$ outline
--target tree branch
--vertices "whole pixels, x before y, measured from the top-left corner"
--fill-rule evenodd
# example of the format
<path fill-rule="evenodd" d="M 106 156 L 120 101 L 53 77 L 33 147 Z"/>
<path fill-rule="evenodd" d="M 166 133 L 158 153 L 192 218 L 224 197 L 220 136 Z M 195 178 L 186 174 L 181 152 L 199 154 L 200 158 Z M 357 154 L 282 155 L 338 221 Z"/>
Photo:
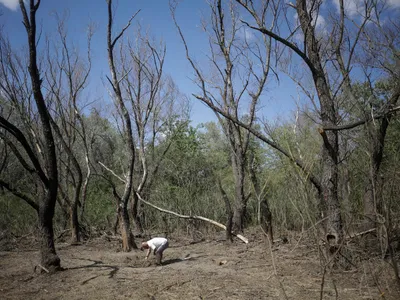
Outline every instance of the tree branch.
<path fill-rule="evenodd" d="M 194 220 L 201 220 L 212 224 L 225 230 L 226 230 L 226 226 L 220 223 L 210 219 L 201 216 L 191 215 L 184 215 L 165 209 L 159 207 L 143 199 L 140 195 L 140 194 L 136 193 L 140 201 L 162 212 L 174 215 L 174 216 L 185 219 Z M 232 232 L 232 234 L 239 238 L 241 240 L 245 243 L 249 243 L 248 239 L 243 236 L 239 234 L 236 234 Z"/>
<path fill-rule="evenodd" d="M 371 122 L 371 121 L 384 118 L 400 110 L 400 106 L 396 106 L 398 107 L 393 108 L 382 114 L 371 116 L 365 119 L 357 121 L 353 123 L 343 125 L 339 126 L 327 126 L 319 129 L 319 130 L 326 131 L 338 131 L 343 130 L 352 129 L 361 125 Z M 400 97 L 400 94 L 397 96 Z"/>
<path fill-rule="evenodd" d="M 102 167 L 108 171 L 123 183 L 125 184 L 126 182 L 126 180 L 125 180 L 119 176 L 112 170 L 102 163 L 103 162 L 98 161 L 98 162 Z"/>
<path fill-rule="evenodd" d="M 301 169 L 311 182 L 320 194 L 322 191 L 321 182 L 309 171 L 301 160 L 295 158 L 276 143 L 269 139 L 265 136 L 256 130 L 252 127 L 240 121 L 233 117 L 229 114 L 223 111 L 208 100 L 200 96 L 193 94 L 193 96 L 202 101 L 214 111 L 219 114 L 230 120 L 239 126 L 247 130 L 255 136 L 273 148 L 281 153 Z"/>
<path fill-rule="evenodd" d="M 23 200 L 33 208 L 37 211 L 39 210 L 39 205 L 31 198 L 27 195 L 10 186 L 10 184 L 0 179 L 0 186 L 5 188 L 13 194 Z"/>
<path fill-rule="evenodd" d="M 42 168 L 35 154 L 31 148 L 23 133 L 14 125 L 9 122 L 1 116 L 0 117 L 0 127 L 4 128 L 7 131 L 15 137 L 22 146 L 28 155 L 35 168 L 35 169 L 43 183 L 47 186 L 49 182 L 49 181 Z"/>

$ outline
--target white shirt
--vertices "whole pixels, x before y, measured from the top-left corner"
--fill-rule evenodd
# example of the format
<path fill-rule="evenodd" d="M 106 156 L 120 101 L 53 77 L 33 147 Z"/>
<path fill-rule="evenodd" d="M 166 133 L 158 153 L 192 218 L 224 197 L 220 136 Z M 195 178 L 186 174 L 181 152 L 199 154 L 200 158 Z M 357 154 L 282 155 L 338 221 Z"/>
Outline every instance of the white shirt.
<path fill-rule="evenodd" d="M 158 238 L 154 238 L 148 241 L 147 242 L 148 246 L 152 249 L 154 250 L 159 248 L 159 247 L 167 242 L 167 239 L 162 237 L 156 237 Z"/>

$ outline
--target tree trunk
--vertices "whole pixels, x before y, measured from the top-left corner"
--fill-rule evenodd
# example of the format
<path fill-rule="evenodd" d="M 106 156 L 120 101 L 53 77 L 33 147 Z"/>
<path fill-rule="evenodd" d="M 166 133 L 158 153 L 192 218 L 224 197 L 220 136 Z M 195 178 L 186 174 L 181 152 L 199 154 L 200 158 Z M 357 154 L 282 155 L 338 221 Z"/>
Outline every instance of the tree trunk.
<path fill-rule="evenodd" d="M 42 266 L 46 268 L 50 271 L 55 271 L 60 269 L 60 259 L 57 255 L 55 249 L 54 242 L 53 219 L 55 206 L 57 198 L 58 186 L 58 176 L 57 159 L 54 139 L 50 122 L 50 115 L 41 90 L 42 79 L 37 64 L 37 59 L 36 20 L 36 12 L 40 5 L 40 1 L 35 4 L 34 1 L 30 1 L 30 10 L 29 19 L 24 2 L 20 0 L 20 6 L 23 17 L 23 22 L 28 36 L 29 52 L 29 64 L 28 68 L 31 79 L 33 95 L 36 103 L 40 118 L 44 140 L 44 155 L 47 174 L 47 178 L 42 181 L 45 187 L 45 195 L 43 201 L 39 207 L 39 236 L 41 255 L 41 260 Z"/>
<path fill-rule="evenodd" d="M 236 206 L 233 212 L 232 225 L 232 231 L 236 233 L 243 232 L 244 228 L 245 219 L 246 211 L 246 206 L 240 203 L 236 203 Z"/>
<path fill-rule="evenodd" d="M 364 226 L 366 230 L 376 227 L 376 223 L 377 213 L 381 212 L 381 205 L 379 199 L 379 173 L 383 158 L 384 144 L 387 131 L 392 116 L 388 116 L 383 118 L 377 129 L 375 123 L 367 124 L 367 134 L 369 138 L 370 152 L 371 159 L 370 164 L 370 174 L 365 191 L 363 201 L 364 199 Z M 389 101 L 389 107 L 393 107 L 397 102 L 399 91 L 396 91 Z"/>
<path fill-rule="evenodd" d="M 233 222 L 232 226 L 233 232 L 237 233 L 239 232 L 243 232 L 245 225 L 245 221 L 247 202 L 244 191 L 245 167 L 244 162 L 244 158 L 240 150 L 239 150 L 232 154 L 232 162 L 235 179 L 235 202 L 233 216 Z"/>
<path fill-rule="evenodd" d="M 77 204 L 75 201 L 70 209 L 70 213 L 71 231 L 71 243 L 72 245 L 76 244 L 80 242 L 80 232 L 78 216 Z"/>
<path fill-rule="evenodd" d="M 338 158 L 339 154 L 338 135 L 337 131 L 325 131 L 322 129 L 319 130 L 323 140 L 323 145 L 321 151 L 321 158 L 322 164 L 320 204 L 321 212 L 325 226 L 325 237 L 328 243 L 330 252 L 335 253 L 341 243 L 343 236 L 342 222 L 338 192 Z M 323 128 L 333 125 L 337 126 L 337 114 L 334 100 L 331 95 L 330 89 L 323 68 L 319 51 L 320 46 L 315 33 L 315 29 L 312 24 L 311 17 L 307 9 L 306 1 L 302 0 L 296 0 L 296 8 L 299 18 L 301 29 L 304 34 L 305 44 L 308 56 L 307 62 L 311 72 L 320 103 L 320 117 Z"/>
<path fill-rule="evenodd" d="M 382 213 L 381 201 L 379 176 L 380 168 L 382 163 L 383 157 L 384 144 L 387 130 L 390 122 L 390 116 L 383 118 L 376 129 L 376 123 L 371 123 L 366 125 L 370 148 L 369 151 L 371 159 L 370 162 L 370 167 L 369 176 L 365 187 L 364 196 L 363 194 L 364 213 L 363 230 L 368 230 L 374 228 L 379 229 L 378 215 Z M 370 249 L 377 248 L 375 247 L 381 244 L 376 240 L 382 238 L 380 235 L 376 236 L 368 235 L 365 240 L 365 247 Z M 381 230 L 377 230 L 378 234 Z M 395 104 L 398 101 L 394 101 Z"/>
<path fill-rule="evenodd" d="M 226 241 L 234 242 L 233 241 L 232 233 L 233 219 L 233 214 L 228 196 L 223 188 L 221 183 L 219 179 L 218 181 L 218 185 L 220 190 L 220 192 L 224 201 L 225 206 L 226 210 L 227 221 L 226 222 Z"/>
<path fill-rule="evenodd" d="M 336 132 L 329 132 L 327 133 L 322 133 L 323 137 L 325 141 L 321 151 L 322 153 L 322 199 L 321 208 L 322 217 L 326 219 L 325 224 L 326 238 L 329 244 L 331 252 L 334 252 L 341 243 L 343 239 L 343 233 L 342 222 L 338 192 L 338 164 L 337 160 L 338 148 L 338 137 Z"/>
<path fill-rule="evenodd" d="M 51 194 L 49 194 L 44 201 L 43 205 L 39 205 L 38 220 L 39 226 L 38 230 L 39 234 L 40 252 L 41 256 L 41 266 L 52 272 L 56 271 L 61 269 L 60 263 L 60 259 L 56 253 L 54 241 L 53 219 L 54 213 L 54 205 L 51 205 L 52 201 L 50 200 Z"/>
<path fill-rule="evenodd" d="M 139 209 L 139 200 L 136 193 L 133 193 L 133 199 L 131 203 L 131 211 L 133 220 L 137 231 L 139 235 L 143 235 L 144 232 L 142 222 L 143 221 L 140 216 Z"/>
<path fill-rule="evenodd" d="M 126 176 L 124 192 L 122 197 L 117 196 L 115 188 L 113 186 L 113 191 L 114 195 L 117 199 L 120 226 L 121 230 L 123 246 L 122 245 L 123 251 L 130 251 L 132 248 L 137 250 L 133 235 L 130 230 L 129 214 L 127 208 L 128 203 L 132 190 L 132 185 L 135 160 L 135 146 L 132 131 L 132 123 L 130 118 L 130 114 L 125 104 L 122 94 L 120 83 L 116 69 L 113 51 L 118 39 L 121 38 L 124 32 L 130 25 L 132 20 L 137 14 L 133 15 L 125 28 L 121 30 L 119 34 L 114 38 L 112 38 L 113 15 L 112 8 L 112 0 L 107 0 L 108 14 L 107 39 L 107 43 L 108 59 L 111 76 L 111 79 L 107 77 L 113 88 L 115 99 L 114 98 L 116 104 L 119 108 L 120 113 L 123 120 L 125 129 L 123 133 L 127 145 L 128 155 L 127 163 L 128 169 Z"/>
<path fill-rule="evenodd" d="M 129 216 L 128 212 L 126 208 L 120 208 L 119 211 L 118 216 L 120 228 L 122 239 L 122 251 L 127 252 L 131 251 L 133 249 L 137 249 L 132 232 L 130 231 L 129 220 Z"/>
<path fill-rule="evenodd" d="M 260 225 L 263 230 L 265 235 L 269 238 L 269 239 L 272 245 L 273 241 L 273 235 L 272 218 L 272 214 L 269 207 L 268 202 L 266 198 L 265 198 L 261 201 L 260 206 L 260 215 L 261 213 L 260 220 Z"/>

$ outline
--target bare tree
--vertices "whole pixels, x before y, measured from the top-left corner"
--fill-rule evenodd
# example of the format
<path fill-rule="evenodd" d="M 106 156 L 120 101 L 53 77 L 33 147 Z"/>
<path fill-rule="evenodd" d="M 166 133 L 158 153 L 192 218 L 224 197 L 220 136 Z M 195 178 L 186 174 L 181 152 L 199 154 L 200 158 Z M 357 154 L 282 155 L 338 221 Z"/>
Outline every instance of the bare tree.
<path fill-rule="evenodd" d="M 162 42 L 157 43 L 150 38 L 148 33 L 142 33 L 142 28 L 138 26 L 135 41 L 128 40 L 127 45 L 121 45 L 120 57 L 121 61 L 121 73 L 125 75 L 121 81 L 124 98 L 129 100 L 129 104 L 128 109 L 133 116 L 134 124 L 133 128 L 134 134 L 137 138 L 136 142 L 137 156 L 141 164 L 135 169 L 135 173 L 138 174 L 137 183 L 134 188 L 133 198 L 131 204 L 132 215 L 139 235 L 143 233 L 143 223 L 140 216 L 145 212 L 139 210 L 139 201 L 138 194 L 147 199 L 150 197 L 150 190 L 155 176 L 162 161 L 172 142 L 172 138 L 157 158 L 154 152 L 160 131 L 170 120 L 172 114 L 176 113 L 174 104 L 178 102 L 180 97 L 179 92 L 171 79 L 164 76 L 163 69 L 166 51 L 166 46 Z"/>
<path fill-rule="evenodd" d="M 24 121 L 28 120 L 30 125 L 34 122 L 31 118 L 36 116 L 31 111 L 37 111 L 41 131 L 23 131 L 12 123 L 4 115 L 0 116 L 0 127 L 6 130 L 1 135 L 9 145 L 23 167 L 38 178 L 41 185 L 41 201 L 35 205 L 33 200 L 26 197 L 20 197 L 32 205 L 33 207 L 37 206 L 41 262 L 42 267 L 49 271 L 55 271 L 60 269 L 60 260 L 55 249 L 54 242 L 53 219 L 58 189 L 58 174 L 56 150 L 51 124 L 51 118 L 42 91 L 42 81 L 37 62 L 36 15 L 40 5 L 40 1 L 29 0 L 29 14 L 23 0 L 19 1 L 25 28 L 27 33 L 29 54 L 28 65 L 30 84 L 26 86 L 20 84 L 24 77 L 19 77 L 20 73 L 16 72 L 18 65 L 5 65 L 2 59 L 2 74 L 3 78 L 1 87 L 3 96 L 11 106 L 17 102 L 23 105 L 14 106 L 16 110 L 24 111 Z M 32 94 L 36 108 L 31 107 L 32 103 L 18 97 L 22 89 L 32 89 L 23 96 Z M 8 189 L 18 196 L 16 188 Z M 15 62 L 23 63 L 22 59 Z M 6 188 L 11 186 L 2 184 Z"/>
<path fill-rule="evenodd" d="M 365 230 L 381 226 L 383 212 L 381 194 L 382 186 L 382 180 L 380 180 L 380 170 L 383 160 L 384 148 L 386 136 L 393 114 L 388 114 L 387 112 L 393 111 L 399 103 L 400 95 L 400 50 L 398 46 L 400 39 L 398 32 L 400 28 L 399 20 L 385 19 L 378 11 L 371 20 L 371 24 L 368 29 L 363 30 L 361 38 L 363 50 L 366 55 L 359 59 L 368 80 L 366 86 L 369 96 L 365 101 L 366 105 L 364 112 L 367 116 L 376 115 L 384 116 L 373 122 L 366 123 L 365 126 L 368 144 L 368 149 L 370 161 L 369 174 L 365 188 L 365 192 L 363 198 L 365 223 L 364 221 Z M 386 76 L 376 85 L 370 74 L 376 70 L 378 70 Z M 378 94 L 383 92 L 383 97 Z M 384 11 L 385 7 L 380 8 Z"/>
<path fill-rule="evenodd" d="M 196 64 L 189 51 L 189 47 L 175 16 L 176 5 L 171 2 L 171 9 L 173 17 L 186 51 L 186 56 L 195 73 L 195 82 L 202 93 L 193 95 L 213 109 L 217 116 L 230 145 L 233 174 L 235 179 L 235 200 L 233 210 L 233 230 L 237 232 L 243 231 L 245 223 L 246 208 L 249 197 L 245 191 L 245 169 L 249 143 L 249 131 L 244 131 L 234 122 L 230 119 L 221 117 L 217 112 L 222 111 L 226 114 L 230 115 L 237 120 L 243 119 L 247 126 L 252 127 L 256 118 L 257 105 L 269 74 L 272 54 L 271 49 L 271 38 L 263 36 L 260 40 L 253 40 L 248 38 L 244 27 L 240 25 L 238 12 L 233 1 L 224 2 L 220 0 L 209 1 L 211 26 L 204 22 L 204 30 L 208 32 L 210 51 L 209 59 L 212 69 L 211 76 L 207 76 L 200 66 Z M 242 106 L 248 104 L 248 110 L 243 114 Z M 264 26 L 266 21 L 259 19 L 260 26 Z M 275 27 L 275 22 L 269 25 L 271 29 Z"/>
<path fill-rule="evenodd" d="M 126 74 L 119 75 L 115 63 L 115 55 L 114 51 L 117 43 L 124 33 L 130 26 L 133 19 L 137 13 L 132 16 L 126 26 L 113 37 L 113 21 L 112 0 L 106 0 L 108 8 L 107 44 L 108 60 L 111 76 L 111 78 L 107 78 L 112 88 L 113 97 L 121 115 L 123 121 L 124 129 L 123 135 L 127 148 L 128 159 L 127 160 L 127 172 L 124 181 L 125 187 L 122 196 L 119 196 L 115 191 L 114 195 L 117 201 L 118 214 L 122 237 L 122 245 L 123 251 L 129 251 L 133 248 L 137 248 L 130 227 L 129 215 L 127 206 L 129 201 L 133 186 L 133 177 L 135 158 L 135 146 L 133 136 L 132 121 L 128 110 L 125 104 L 121 87 L 121 81 Z"/>
<path fill-rule="evenodd" d="M 322 173 L 317 188 L 320 192 L 321 217 L 325 219 L 326 238 L 335 248 L 342 243 L 343 235 L 342 220 L 340 212 L 340 204 L 338 194 L 338 179 L 340 158 L 339 153 L 339 135 L 338 130 L 343 129 L 338 126 L 341 120 L 339 116 L 339 92 L 344 91 L 351 96 L 351 89 L 350 72 L 355 63 L 355 53 L 360 43 L 360 35 L 364 32 L 366 24 L 371 20 L 371 14 L 375 7 L 373 2 L 366 1 L 362 10 L 361 19 L 353 28 L 349 28 L 345 20 L 344 1 L 339 1 L 340 20 L 332 23 L 330 35 L 326 33 L 321 37 L 317 29 L 318 18 L 322 18 L 320 14 L 321 1 L 313 1 L 297 0 L 295 4 L 279 2 L 264 1 L 265 5 L 270 6 L 272 11 L 278 6 L 285 15 L 288 21 L 287 6 L 295 9 L 298 21 L 298 27 L 288 25 L 289 34 L 285 37 L 278 31 L 271 30 L 259 25 L 257 20 L 266 16 L 256 10 L 253 1 L 246 1 L 236 0 L 253 18 L 258 26 L 247 25 L 282 44 L 295 53 L 306 65 L 311 75 L 318 97 L 319 105 L 316 105 L 321 125 L 320 132 L 323 144 L 321 152 Z M 293 37 L 300 31 L 302 35 L 303 47 L 299 47 Z M 361 124 L 346 124 L 350 128 Z M 327 72 L 327 67 L 333 67 L 331 72 Z M 369 120 L 362 120 L 362 125 Z M 327 39 L 322 38 L 327 35 Z M 307 90 L 303 89 L 307 95 Z"/>
<path fill-rule="evenodd" d="M 58 23 L 57 28 L 58 39 L 53 42 L 47 41 L 47 62 L 48 68 L 45 75 L 47 84 L 49 91 L 48 96 L 50 101 L 55 103 L 54 110 L 54 118 L 50 118 L 55 133 L 59 142 L 59 155 L 60 161 L 64 168 L 60 168 L 60 171 L 65 170 L 65 172 L 59 172 L 60 178 L 60 189 L 64 200 L 69 208 L 70 221 L 71 225 L 71 242 L 75 243 L 80 241 L 80 229 L 78 213 L 78 205 L 85 201 L 86 194 L 83 193 L 87 188 L 90 172 L 90 167 L 88 159 L 88 141 L 89 137 L 86 136 L 85 127 L 81 110 L 81 95 L 86 85 L 91 69 L 90 46 L 93 33 L 93 26 L 89 25 L 87 38 L 88 44 L 86 60 L 82 59 L 78 49 L 69 41 L 65 27 L 66 18 L 61 19 L 58 15 L 56 15 Z M 77 150 L 79 141 L 85 153 L 85 162 L 80 160 L 80 154 Z M 83 164 L 86 164 L 87 172 L 84 183 Z M 73 196 L 70 200 L 70 186 L 73 186 Z"/>

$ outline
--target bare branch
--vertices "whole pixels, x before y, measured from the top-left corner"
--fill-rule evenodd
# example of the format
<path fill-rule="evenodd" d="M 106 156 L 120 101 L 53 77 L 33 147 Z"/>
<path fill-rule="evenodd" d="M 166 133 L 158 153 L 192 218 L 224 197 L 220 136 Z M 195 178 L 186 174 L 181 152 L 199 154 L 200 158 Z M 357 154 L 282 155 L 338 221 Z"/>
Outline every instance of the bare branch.
<path fill-rule="evenodd" d="M 111 169 L 102 163 L 103 162 L 98 161 L 98 162 L 102 167 L 108 171 L 114 176 L 122 182 L 122 183 L 126 183 L 126 180 L 125 180 L 119 176 Z"/>
<path fill-rule="evenodd" d="M 39 210 L 39 206 L 31 197 L 24 193 L 14 188 L 8 183 L 0 179 L 0 186 L 5 188 L 13 194 L 23 200 L 33 208 L 37 211 Z"/>
<path fill-rule="evenodd" d="M 2 127 L 16 138 L 22 146 L 28 155 L 31 161 L 35 168 L 35 169 L 43 183 L 47 186 L 49 182 L 48 179 L 41 166 L 38 159 L 33 151 L 24 134 L 15 126 L 9 122 L 1 116 L 0 117 L 0 127 Z"/>
<path fill-rule="evenodd" d="M 143 199 L 140 195 L 140 194 L 136 193 L 139 199 L 144 203 L 162 212 L 174 215 L 174 216 L 185 219 L 194 220 L 201 220 L 212 224 L 225 230 L 226 230 L 226 226 L 220 223 L 210 219 L 201 216 L 191 215 L 184 215 L 165 209 L 159 207 Z M 232 232 L 232 234 L 247 244 L 249 243 L 248 239 L 243 236 L 239 234 L 236 234 Z"/>
<path fill-rule="evenodd" d="M 212 109 L 219 114 L 230 120 L 239 126 L 247 130 L 255 136 L 276 150 L 277 150 L 297 165 L 304 173 L 308 177 L 319 193 L 321 192 L 321 184 L 319 180 L 310 172 L 302 161 L 293 157 L 290 153 L 284 150 L 281 146 L 269 139 L 265 136 L 256 130 L 252 127 L 235 118 L 214 105 L 208 100 L 201 97 L 197 95 L 193 94 L 193 96 L 202 101 Z"/>

